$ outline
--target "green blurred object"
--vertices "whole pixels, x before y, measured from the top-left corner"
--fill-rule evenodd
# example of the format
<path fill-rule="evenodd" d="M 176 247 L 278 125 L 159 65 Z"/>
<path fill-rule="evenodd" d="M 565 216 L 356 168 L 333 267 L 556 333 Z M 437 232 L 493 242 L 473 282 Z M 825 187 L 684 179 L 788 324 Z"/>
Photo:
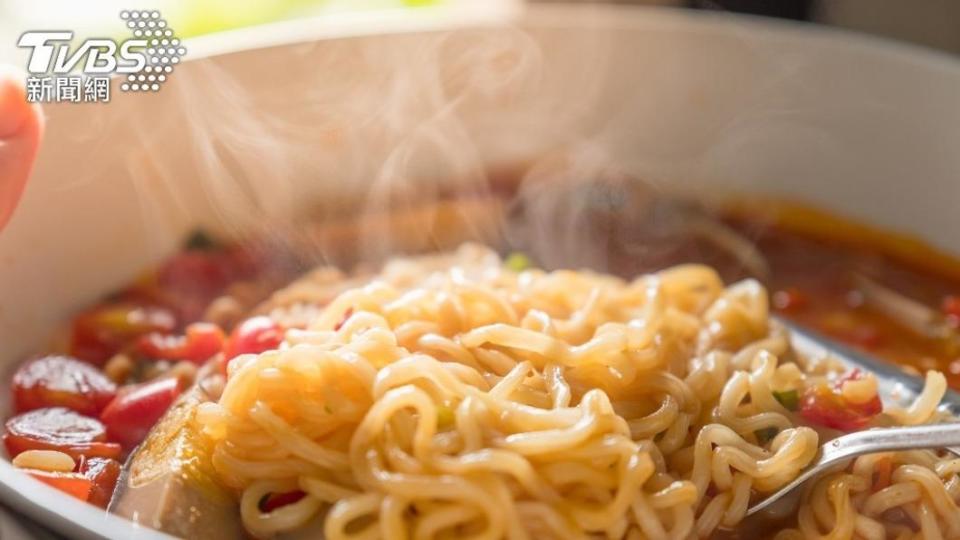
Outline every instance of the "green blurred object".
<path fill-rule="evenodd" d="M 170 8 L 168 19 L 179 36 L 186 38 L 283 20 L 316 15 L 326 12 L 360 11 L 397 8 L 419 8 L 443 4 L 447 0 L 276 0 L 268 2 L 247 0 L 195 0 L 176 4 Z"/>
<path fill-rule="evenodd" d="M 799 396 L 797 390 L 789 390 L 783 392 L 773 391 L 773 395 L 778 402 L 790 411 L 796 411 L 799 407 Z"/>
<path fill-rule="evenodd" d="M 516 272 L 520 272 L 532 266 L 532 262 L 529 257 L 522 253 L 518 252 L 513 252 L 504 260 L 504 265 L 506 268 Z"/>

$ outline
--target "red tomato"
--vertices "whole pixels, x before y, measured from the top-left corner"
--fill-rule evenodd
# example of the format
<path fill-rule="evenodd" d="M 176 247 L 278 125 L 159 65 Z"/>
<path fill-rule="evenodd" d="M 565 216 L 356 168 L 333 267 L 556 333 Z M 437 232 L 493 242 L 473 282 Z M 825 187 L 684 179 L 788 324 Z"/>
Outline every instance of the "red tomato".
<path fill-rule="evenodd" d="M 279 508 L 298 502 L 306 496 L 306 493 L 302 491 L 293 491 L 291 492 L 270 494 L 264 497 L 259 503 L 259 510 L 264 513 L 269 513 Z"/>
<path fill-rule="evenodd" d="M 256 278 L 261 272 L 264 266 L 265 260 L 261 251 L 252 246 L 241 246 L 228 247 L 223 253 L 223 256 L 227 262 L 231 275 L 234 280 L 247 279 L 247 280 Z"/>
<path fill-rule="evenodd" d="M 230 275 L 230 270 L 220 252 L 212 252 L 193 250 L 178 253 L 165 262 L 158 271 L 157 280 L 160 287 L 165 291 L 187 295 L 209 296 L 217 294 L 229 283 Z"/>
<path fill-rule="evenodd" d="M 100 458 L 91 458 L 83 460 L 78 471 L 92 483 L 90 494 L 88 502 L 106 509 L 111 499 L 121 471 L 121 465 L 117 460 Z"/>
<path fill-rule="evenodd" d="M 91 457 L 119 458 L 122 451 L 120 445 L 106 441 L 106 429 L 100 421 L 79 414 L 66 408 L 56 407 L 35 410 L 14 417 L 6 422 L 6 430 L 3 440 L 10 459 L 27 450 L 56 450 L 69 454 L 76 460 L 84 456 Z"/>
<path fill-rule="evenodd" d="M 807 388 L 802 398 L 800 414 L 808 421 L 814 424 L 849 432 L 861 429 L 867 425 L 874 417 L 882 412 L 882 403 L 878 395 L 864 403 L 852 403 L 844 399 L 841 393 L 842 386 L 845 382 L 862 378 L 861 372 L 856 369 L 837 380 L 833 387 L 823 384 Z"/>
<path fill-rule="evenodd" d="M 168 333 L 173 331 L 177 325 L 176 316 L 169 310 L 164 308 L 122 303 L 102 306 L 81 314 L 73 321 L 70 350 L 73 357 L 100 365 L 133 340 L 142 335 L 153 332 Z"/>
<path fill-rule="evenodd" d="M 96 416 L 116 394 L 116 385 L 98 369 L 86 363 L 64 356 L 48 356 L 26 362 L 15 373 L 12 380 L 15 412 L 20 413 L 40 408 L 61 406 L 66 407 L 84 415 Z"/>
<path fill-rule="evenodd" d="M 36 470 L 28 470 L 28 474 L 34 478 L 82 501 L 87 501 L 90 497 L 93 486 L 93 482 L 82 474 L 74 472 L 52 472 Z"/>
<path fill-rule="evenodd" d="M 196 320 L 202 317 L 204 311 L 211 301 L 223 292 L 232 280 L 230 264 L 221 251 L 209 251 L 190 250 L 173 255 L 157 272 L 157 285 L 167 304 L 174 308 L 184 320 Z"/>
<path fill-rule="evenodd" d="M 283 339 L 283 328 L 267 316 L 258 316 L 246 320 L 238 325 L 232 332 L 224 350 L 224 357 L 223 372 L 226 373 L 226 366 L 229 361 L 242 354 L 254 354 L 278 348 Z"/>
<path fill-rule="evenodd" d="M 138 350 L 143 356 L 153 359 L 176 360 L 187 360 L 200 365 L 223 349 L 225 338 L 223 331 L 216 324 L 200 322 L 191 324 L 186 329 L 185 336 L 173 336 L 154 333 L 141 337 L 138 343 Z"/>
<path fill-rule="evenodd" d="M 167 377 L 137 385 L 119 393 L 103 411 L 100 417 L 105 426 L 110 440 L 118 442 L 126 449 L 132 449 L 144 439 L 152 427 L 175 400 L 180 393 L 178 379 L 171 377 Z"/>

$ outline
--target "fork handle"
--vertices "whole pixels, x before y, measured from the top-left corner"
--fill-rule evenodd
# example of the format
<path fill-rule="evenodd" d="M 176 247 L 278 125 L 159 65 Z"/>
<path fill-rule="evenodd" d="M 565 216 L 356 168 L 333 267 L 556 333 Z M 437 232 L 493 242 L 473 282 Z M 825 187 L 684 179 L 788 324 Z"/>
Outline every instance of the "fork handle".
<path fill-rule="evenodd" d="M 831 461 L 873 453 L 887 451 L 917 449 L 935 449 L 953 447 L 960 447 L 960 422 L 903 427 L 878 428 L 852 433 L 836 438 L 825 445 L 822 461 Z"/>

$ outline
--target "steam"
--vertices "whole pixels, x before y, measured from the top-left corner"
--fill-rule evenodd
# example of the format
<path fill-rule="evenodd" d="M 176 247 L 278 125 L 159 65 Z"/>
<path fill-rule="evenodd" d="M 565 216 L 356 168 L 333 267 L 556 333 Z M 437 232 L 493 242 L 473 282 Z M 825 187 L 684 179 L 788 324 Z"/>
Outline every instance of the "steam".
<path fill-rule="evenodd" d="M 609 95 L 610 71 L 617 62 L 610 35 L 599 33 L 571 44 L 557 41 L 562 34 L 535 35 L 534 30 L 497 27 L 422 34 L 325 41 L 290 49 L 290 69 L 310 68 L 311 77 L 288 75 L 256 54 L 195 61 L 180 66 L 164 89 L 164 106 L 183 114 L 167 121 L 179 124 L 183 139 L 170 150 L 190 157 L 185 164 L 166 159 L 145 167 L 139 156 L 129 164 L 133 182 L 163 184 L 170 209 L 149 213 L 155 188 L 141 190 L 145 215 L 204 216 L 203 225 L 233 236 L 252 234 L 292 247 L 307 264 L 376 261 L 394 253 L 442 248 L 473 238 L 506 250 L 522 249 L 544 266 L 608 268 L 611 242 L 619 242 L 618 230 L 658 219 L 653 189 L 626 172 L 605 150 L 628 143 L 637 126 L 624 126 L 618 115 L 631 106 L 630 88 L 618 89 L 625 99 L 611 108 L 600 97 Z M 168 142 L 143 131 L 142 147 L 156 150 Z"/>

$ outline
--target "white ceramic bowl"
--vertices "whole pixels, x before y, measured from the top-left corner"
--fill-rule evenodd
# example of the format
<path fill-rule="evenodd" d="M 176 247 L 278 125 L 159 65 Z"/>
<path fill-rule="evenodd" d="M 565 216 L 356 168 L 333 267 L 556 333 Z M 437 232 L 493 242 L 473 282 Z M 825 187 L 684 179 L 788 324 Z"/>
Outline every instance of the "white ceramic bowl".
<path fill-rule="evenodd" d="M 538 159 L 566 148 L 621 168 L 666 189 L 755 192 L 798 199 L 880 226 L 917 235 L 945 250 L 960 253 L 957 206 L 960 197 L 960 62 L 933 52 L 818 27 L 723 15 L 615 7 L 550 5 L 522 13 L 497 13 L 481 18 L 437 14 L 420 18 L 358 19 L 341 24 L 302 20 L 188 42 L 189 55 L 158 94 L 123 94 L 115 87 L 110 105 L 54 105 L 47 107 L 47 134 L 33 180 L 10 226 L 0 236 L 0 363 L 7 372 L 27 352 L 39 349 L 56 324 L 175 248 L 176 241 L 196 223 L 231 231 L 321 208 L 346 208 L 360 203 L 373 185 L 416 184 L 428 196 L 442 178 L 476 185 L 486 168 Z M 75 501 L 20 474 L 0 460 L 0 500 L 71 538 L 148 538 L 155 534 Z M 7 408 L 10 399 L 4 384 L 0 401 Z"/>

